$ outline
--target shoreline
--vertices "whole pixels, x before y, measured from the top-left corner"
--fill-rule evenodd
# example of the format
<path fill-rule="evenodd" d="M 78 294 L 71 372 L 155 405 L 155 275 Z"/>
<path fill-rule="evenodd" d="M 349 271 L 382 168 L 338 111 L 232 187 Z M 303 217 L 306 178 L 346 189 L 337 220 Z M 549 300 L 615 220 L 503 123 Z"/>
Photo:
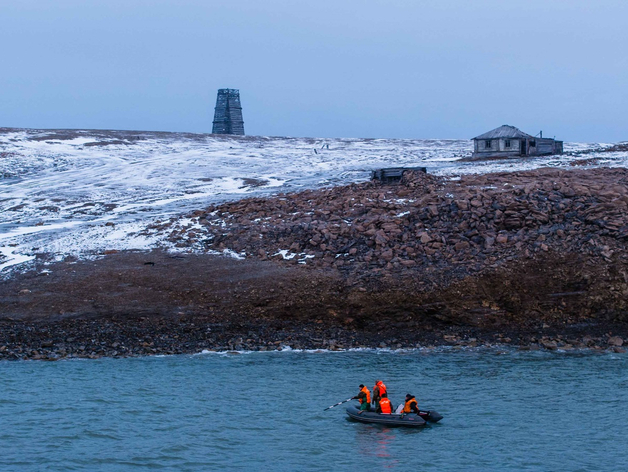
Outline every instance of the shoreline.
<path fill-rule="evenodd" d="M 71 328 L 58 324 L 54 326 L 29 323 L 16 323 L 9 325 L 5 320 L 0 325 L 2 330 L 25 340 L 26 332 L 32 338 L 25 343 L 17 345 L 9 343 L 0 345 L 0 360 L 31 360 L 54 361 L 69 359 L 124 358 L 169 355 L 192 355 L 212 353 L 228 353 L 303 351 L 345 352 L 355 350 L 375 350 L 396 351 L 419 350 L 494 348 L 527 351 L 593 352 L 624 353 L 623 338 L 609 335 L 595 336 L 586 335 L 579 337 L 560 334 L 556 335 L 518 335 L 513 339 L 502 334 L 492 333 L 453 334 L 429 333 L 431 336 L 409 342 L 394 338 L 384 341 L 361 339 L 357 340 L 353 333 L 337 333 L 335 338 L 315 338 L 325 334 L 311 330 L 304 338 L 293 332 L 252 341 L 243 339 L 237 332 L 230 331 L 213 342 L 206 339 L 181 339 L 180 333 L 207 327 L 196 323 L 179 323 L 179 330 L 165 324 L 170 339 L 165 339 L 154 326 L 138 333 L 136 325 L 134 338 L 116 336 L 103 342 L 102 330 L 112 327 L 107 323 L 91 323 L 93 331 L 83 324 L 75 325 Z M 48 337 L 41 339 L 44 332 Z"/>
<path fill-rule="evenodd" d="M 487 351 L 494 351 L 498 354 L 502 354 L 518 352 L 552 352 L 564 354 L 623 354 L 627 352 L 626 348 L 616 347 L 605 347 L 596 345 L 592 347 L 558 347 L 554 349 L 547 349 L 540 344 L 520 345 L 493 343 L 469 346 L 462 344 L 447 344 L 392 348 L 368 347 L 354 347 L 333 349 L 317 348 L 293 348 L 288 345 L 282 345 L 274 349 L 232 350 L 225 350 L 203 349 L 202 351 L 178 352 L 171 353 L 167 352 L 146 353 L 123 355 L 59 355 L 54 353 L 31 356 L 14 356 L 0 357 L 0 362 L 38 361 L 47 362 L 82 360 L 117 359 L 131 359 L 178 356 L 230 355 L 246 355 L 260 353 L 299 353 L 312 354 L 335 353 L 390 353 L 390 354 L 415 352 L 422 353 L 448 353 L 464 351 L 478 352 Z"/>
<path fill-rule="evenodd" d="M 449 345 L 469 346 L 499 343 L 533 349 L 586 348 L 622 352 L 628 339 L 628 169 L 599 169 L 583 170 L 541 169 L 534 171 L 465 176 L 455 180 L 413 172 L 398 184 L 387 185 L 375 182 L 224 203 L 177 218 L 149 230 L 168 235 L 181 252 L 106 251 L 99 259 L 52 262 L 49 254 L 39 254 L 30 269 L 0 281 L 0 359 L 29 359 L 193 353 L 205 350 L 273 350 L 282 344 L 297 349 L 394 348 Z M 245 260 L 213 255 L 218 252 L 246 254 Z"/>
<path fill-rule="evenodd" d="M 0 360 L 55 360 L 78 358 L 85 359 L 135 357 L 162 355 L 198 354 L 204 351 L 224 352 L 253 351 L 279 351 L 287 347 L 293 350 L 314 350 L 341 351 L 353 349 L 387 349 L 394 350 L 417 349 L 504 347 L 522 350 L 626 352 L 623 346 L 626 335 L 625 324 L 595 323 L 551 327 L 545 324 L 534 329 L 525 329 L 503 326 L 497 330 L 465 326 L 433 326 L 428 330 L 409 330 L 404 327 L 392 327 L 382 331 L 368 328 L 359 330 L 348 328 L 343 323 L 299 322 L 277 319 L 226 321 L 201 315 L 187 315 L 181 313 L 169 316 L 158 315 L 134 316 L 123 315 L 111 316 L 67 316 L 54 319 L 20 320 L 0 318 Z"/>

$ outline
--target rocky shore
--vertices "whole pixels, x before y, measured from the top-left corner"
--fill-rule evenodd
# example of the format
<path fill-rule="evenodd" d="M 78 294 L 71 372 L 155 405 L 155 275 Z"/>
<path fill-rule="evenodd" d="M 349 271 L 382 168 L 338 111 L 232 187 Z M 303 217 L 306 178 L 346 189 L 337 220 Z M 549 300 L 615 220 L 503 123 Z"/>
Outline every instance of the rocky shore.
<path fill-rule="evenodd" d="M 620 352 L 628 333 L 628 169 L 583 169 L 542 169 L 525 172 L 462 176 L 456 179 L 409 172 L 399 184 L 368 183 L 244 200 L 214 206 L 147 228 L 148 233 L 165 233 L 181 254 L 114 252 L 94 261 L 66 261 L 44 266 L 45 254 L 34 271 L 18 275 L 0 284 L 0 359 L 126 356 L 199 352 L 203 350 L 270 350 L 286 348 L 335 349 L 362 347 L 473 346 L 491 344 L 513 344 L 525 349 L 610 349 Z M 213 255 L 217 252 L 239 256 L 242 260 Z"/>
<path fill-rule="evenodd" d="M 0 322 L 3 340 L 0 346 L 0 360 L 28 360 L 95 359 L 105 357 L 135 357 L 153 355 L 193 354 L 204 352 L 279 351 L 289 349 L 328 350 L 335 351 L 362 348 L 409 349 L 434 349 L 447 345 L 454 349 L 496 346 L 514 346 L 521 350 L 591 350 L 625 353 L 623 337 L 606 334 L 600 336 L 582 335 L 587 329 L 566 330 L 561 334 L 541 334 L 534 336 L 506 331 L 510 334 L 479 332 L 472 330 L 449 329 L 433 330 L 419 334 L 390 330 L 384 333 L 362 332 L 335 327 L 323 328 L 315 324 L 257 323 L 244 324 L 216 323 L 201 317 L 190 319 L 172 320 L 144 317 L 137 319 L 111 319 L 87 320 L 83 319 L 52 323 L 32 323 Z"/>

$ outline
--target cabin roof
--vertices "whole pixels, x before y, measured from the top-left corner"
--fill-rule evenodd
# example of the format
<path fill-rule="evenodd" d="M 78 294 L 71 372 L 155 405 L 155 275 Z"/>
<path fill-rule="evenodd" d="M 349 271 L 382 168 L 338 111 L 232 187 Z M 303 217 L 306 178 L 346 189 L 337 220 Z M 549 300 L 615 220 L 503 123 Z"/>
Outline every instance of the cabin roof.
<path fill-rule="evenodd" d="M 509 138 L 535 138 L 528 134 L 523 132 L 517 128 L 513 126 L 507 125 L 503 125 L 490 131 L 471 139 L 478 140 L 490 139 Z"/>

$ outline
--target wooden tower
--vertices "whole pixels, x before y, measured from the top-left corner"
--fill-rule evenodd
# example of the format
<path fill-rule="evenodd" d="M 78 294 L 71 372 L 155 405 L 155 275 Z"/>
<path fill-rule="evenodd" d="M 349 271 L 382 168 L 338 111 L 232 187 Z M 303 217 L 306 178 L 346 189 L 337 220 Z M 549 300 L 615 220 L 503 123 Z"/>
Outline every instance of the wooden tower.
<path fill-rule="evenodd" d="M 219 89 L 218 91 L 214 117 L 212 133 L 217 134 L 244 135 L 244 125 L 240 100 L 239 89 Z"/>

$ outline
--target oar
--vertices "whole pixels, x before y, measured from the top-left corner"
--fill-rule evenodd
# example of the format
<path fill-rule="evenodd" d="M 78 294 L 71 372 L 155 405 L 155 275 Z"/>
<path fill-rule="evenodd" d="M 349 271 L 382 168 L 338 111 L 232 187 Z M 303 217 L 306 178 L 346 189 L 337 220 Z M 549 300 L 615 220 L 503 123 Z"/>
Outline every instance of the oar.
<path fill-rule="evenodd" d="M 354 399 L 352 398 L 345 400 L 324 409 L 323 411 L 325 411 L 337 406 L 341 405 L 342 404 L 350 401 Z"/>

